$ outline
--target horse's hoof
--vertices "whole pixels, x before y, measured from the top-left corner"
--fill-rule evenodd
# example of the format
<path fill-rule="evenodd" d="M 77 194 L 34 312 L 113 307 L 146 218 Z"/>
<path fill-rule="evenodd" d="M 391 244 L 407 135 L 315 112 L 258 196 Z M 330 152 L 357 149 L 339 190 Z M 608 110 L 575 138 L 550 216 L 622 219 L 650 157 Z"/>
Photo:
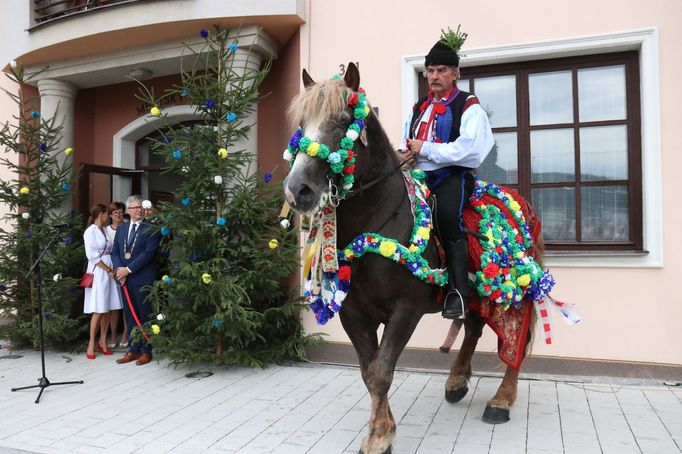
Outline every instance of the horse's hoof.
<path fill-rule="evenodd" d="M 458 402 L 463 398 L 464 398 L 468 391 L 468 387 L 464 386 L 464 387 L 453 390 L 445 390 L 445 397 L 446 401 L 450 403 L 454 403 Z"/>
<path fill-rule="evenodd" d="M 381 454 L 392 454 L 392 446 L 390 446 Z M 360 448 L 359 454 L 365 454 L 363 450 L 361 449 Z"/>
<path fill-rule="evenodd" d="M 492 424 L 499 424 L 508 422 L 510 420 L 509 413 L 509 409 L 502 408 L 498 407 L 494 407 L 490 405 L 487 405 L 484 412 L 483 417 L 483 421 Z"/>

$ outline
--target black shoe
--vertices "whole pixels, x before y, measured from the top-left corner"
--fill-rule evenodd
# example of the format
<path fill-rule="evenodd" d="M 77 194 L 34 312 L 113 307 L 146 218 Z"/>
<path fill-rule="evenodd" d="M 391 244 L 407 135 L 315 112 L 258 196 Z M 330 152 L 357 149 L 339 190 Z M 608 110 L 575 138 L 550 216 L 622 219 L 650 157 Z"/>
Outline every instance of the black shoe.
<path fill-rule="evenodd" d="M 457 289 L 455 289 L 447 294 L 442 313 L 442 316 L 447 319 L 465 319 L 466 314 L 468 311 L 468 306 L 466 299 L 462 299 L 461 295 Z"/>

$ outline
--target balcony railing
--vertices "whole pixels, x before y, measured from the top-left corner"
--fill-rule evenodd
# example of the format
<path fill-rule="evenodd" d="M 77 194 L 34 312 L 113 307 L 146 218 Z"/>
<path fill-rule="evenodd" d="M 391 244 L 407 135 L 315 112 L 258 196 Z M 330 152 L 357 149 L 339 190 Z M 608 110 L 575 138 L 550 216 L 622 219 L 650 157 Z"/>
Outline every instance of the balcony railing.
<path fill-rule="evenodd" d="M 34 24 L 38 25 L 47 22 L 73 15 L 73 14 L 86 12 L 118 4 L 135 2 L 144 0 L 33 0 L 34 6 Z"/>

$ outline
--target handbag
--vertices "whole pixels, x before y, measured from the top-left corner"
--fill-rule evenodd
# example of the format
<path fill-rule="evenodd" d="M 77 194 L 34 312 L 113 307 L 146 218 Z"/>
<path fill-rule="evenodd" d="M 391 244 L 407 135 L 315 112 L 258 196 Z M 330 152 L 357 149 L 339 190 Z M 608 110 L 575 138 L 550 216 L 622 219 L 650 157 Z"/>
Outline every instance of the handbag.
<path fill-rule="evenodd" d="M 79 283 L 79 286 L 83 288 L 91 288 L 93 283 L 94 274 L 93 273 L 85 272 L 82 277 Z"/>
<path fill-rule="evenodd" d="M 93 283 L 94 275 L 94 267 L 98 265 L 96 263 L 93 267 L 93 272 L 87 272 L 87 268 L 86 271 L 83 275 L 79 283 L 79 287 L 86 288 L 91 288 Z M 106 241 L 106 234 L 105 236 L 105 249 L 103 249 L 101 254 L 100 254 L 99 258 L 101 258 L 104 253 L 104 251 L 106 248 L 107 239 Z"/>

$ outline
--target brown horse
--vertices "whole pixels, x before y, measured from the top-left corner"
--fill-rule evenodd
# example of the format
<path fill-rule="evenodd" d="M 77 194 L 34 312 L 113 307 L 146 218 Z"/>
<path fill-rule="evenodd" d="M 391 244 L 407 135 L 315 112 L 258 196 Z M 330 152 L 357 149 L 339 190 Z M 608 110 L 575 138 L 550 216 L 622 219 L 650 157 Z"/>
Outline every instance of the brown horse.
<path fill-rule="evenodd" d="M 393 378 L 396 362 L 422 316 L 442 310 L 438 300 L 439 287 L 419 281 L 404 267 L 376 254 L 368 254 L 352 263 L 352 285 L 339 313 L 341 322 L 357 353 L 362 376 L 372 400 L 368 434 L 363 440 L 361 453 L 390 453 L 396 425 L 389 406 L 388 394 Z M 344 248 L 361 232 L 376 232 L 387 238 L 393 238 L 408 245 L 414 222 L 403 176 L 397 170 L 401 163 L 375 114 L 370 112 L 365 121 L 366 126 L 361 139 L 354 142 L 355 166 L 355 182 L 350 194 L 332 199 L 337 205 L 337 247 Z M 294 99 L 288 113 L 293 126 L 301 129 L 302 135 L 335 151 L 354 119 L 354 112 L 347 102 L 348 93 L 357 93 L 359 88 L 359 71 L 351 62 L 343 79 L 333 79 L 316 84 L 304 69 L 303 80 L 306 90 Z M 309 214 L 316 211 L 330 188 L 335 193 L 342 184 L 340 174 L 331 172 L 329 163 L 302 152 L 296 155 L 290 172 L 284 183 L 284 190 L 289 203 L 297 212 Z M 474 310 L 464 320 L 465 338 L 451 369 L 445 388 L 445 398 L 452 403 L 459 401 L 466 395 L 472 370 L 471 360 L 486 320 Z M 492 424 L 506 422 L 517 394 L 518 368 L 508 366 L 501 385 L 486 407 L 484 419 Z M 438 250 L 431 240 L 423 255 L 434 269 L 438 264 Z M 521 337 L 526 341 L 530 323 L 518 327 L 524 331 Z M 377 330 L 380 324 L 384 325 L 383 337 L 378 341 Z"/>

